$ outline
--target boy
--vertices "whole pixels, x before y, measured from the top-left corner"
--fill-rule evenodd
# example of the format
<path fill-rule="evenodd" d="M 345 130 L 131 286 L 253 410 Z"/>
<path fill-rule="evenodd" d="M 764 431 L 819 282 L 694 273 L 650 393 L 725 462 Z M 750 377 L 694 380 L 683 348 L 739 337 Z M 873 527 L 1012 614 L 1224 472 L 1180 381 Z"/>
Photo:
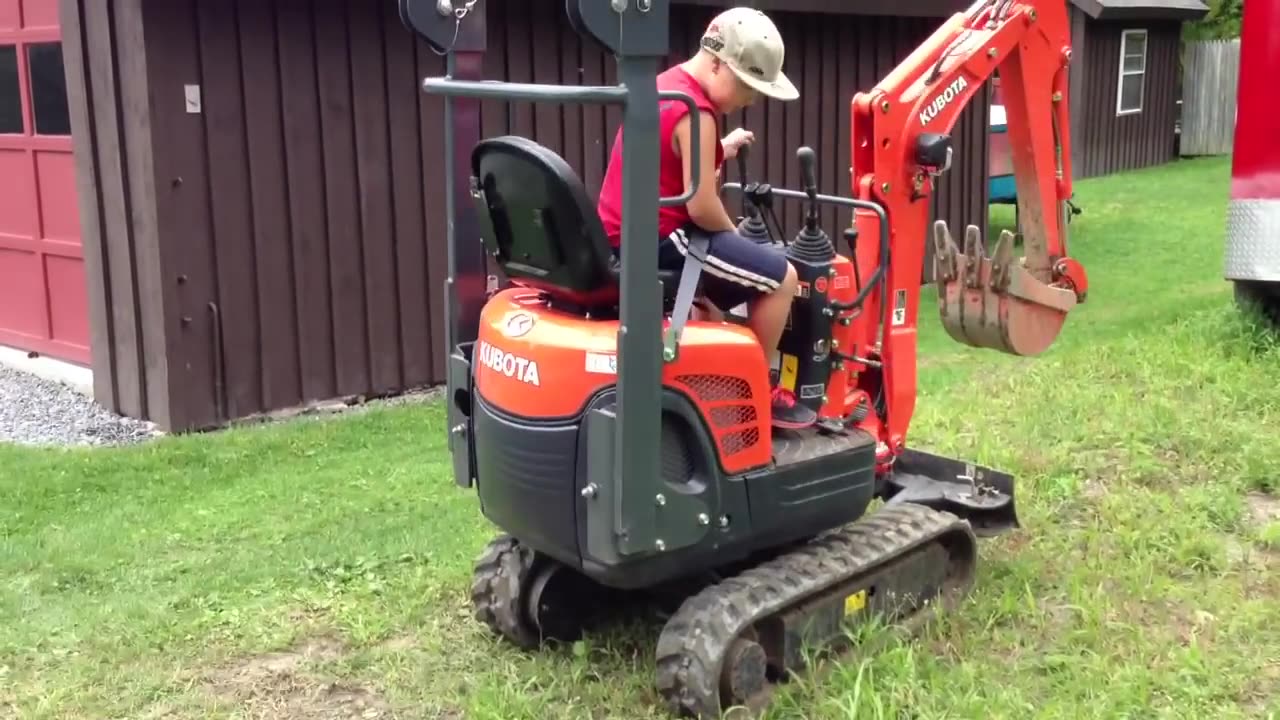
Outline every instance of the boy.
<path fill-rule="evenodd" d="M 659 208 L 659 264 L 663 269 L 680 270 L 688 249 L 688 233 L 701 232 L 711 238 L 703 271 L 702 294 L 723 312 L 746 302 L 749 309 L 748 324 L 769 356 L 778 346 L 798 283 L 795 269 L 781 252 L 741 237 L 718 192 L 719 167 L 754 139 L 751 133 L 738 128 L 721 140 L 718 119 L 753 104 L 760 94 L 786 101 L 797 99 L 798 90 L 782 72 L 784 45 L 775 24 L 759 10 L 741 7 L 722 12 L 708 26 L 702 38 L 700 50 L 692 58 L 661 73 L 657 79 L 658 91 L 677 90 L 692 96 L 700 110 L 700 138 L 691 138 L 691 125 L 685 103 L 663 102 L 660 112 L 660 196 L 681 196 L 690 185 L 690 158 L 693 152 L 701 153 L 701 180 L 697 194 L 684 205 Z M 618 130 L 597 208 L 615 252 L 619 246 L 621 233 L 622 129 Z M 771 401 L 774 426 L 800 429 L 816 422 L 816 413 L 798 404 L 793 392 L 775 387 Z"/>

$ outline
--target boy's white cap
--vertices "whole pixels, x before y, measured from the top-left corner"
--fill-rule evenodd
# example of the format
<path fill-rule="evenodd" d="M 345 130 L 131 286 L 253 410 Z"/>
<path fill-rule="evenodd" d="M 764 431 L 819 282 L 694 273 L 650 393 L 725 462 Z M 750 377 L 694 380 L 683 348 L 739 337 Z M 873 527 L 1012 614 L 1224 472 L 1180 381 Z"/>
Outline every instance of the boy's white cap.
<path fill-rule="evenodd" d="M 737 7 L 725 11 L 712 20 L 702 38 L 701 47 L 725 63 L 747 84 L 767 96 L 781 100 L 793 100 L 799 97 L 798 90 L 782 71 L 785 51 L 781 35 L 774 23 L 761 11 L 745 7 Z"/>

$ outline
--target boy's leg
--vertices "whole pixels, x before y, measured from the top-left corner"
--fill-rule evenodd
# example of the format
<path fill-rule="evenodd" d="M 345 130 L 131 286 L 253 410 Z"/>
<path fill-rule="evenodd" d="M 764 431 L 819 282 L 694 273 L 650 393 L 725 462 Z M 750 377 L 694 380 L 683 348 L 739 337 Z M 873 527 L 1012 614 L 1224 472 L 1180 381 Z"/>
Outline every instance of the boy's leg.
<path fill-rule="evenodd" d="M 708 259 L 704 262 L 702 287 L 707 298 L 724 312 L 745 302 L 749 305 L 748 323 L 768 356 L 776 349 L 784 330 L 791 303 L 795 296 L 798 280 L 795 271 L 783 253 L 774 248 L 758 244 L 734 232 L 709 233 Z M 807 427 L 817 421 L 816 413 L 798 404 L 793 393 L 776 387 L 773 394 L 773 424 L 785 427 Z M 688 253 L 688 232 L 704 232 L 695 228 L 676 231 L 669 240 L 681 254 Z"/>
<path fill-rule="evenodd" d="M 695 298 L 693 305 L 693 319 L 705 322 L 724 322 L 725 318 L 724 312 L 703 295 L 700 292 Z"/>

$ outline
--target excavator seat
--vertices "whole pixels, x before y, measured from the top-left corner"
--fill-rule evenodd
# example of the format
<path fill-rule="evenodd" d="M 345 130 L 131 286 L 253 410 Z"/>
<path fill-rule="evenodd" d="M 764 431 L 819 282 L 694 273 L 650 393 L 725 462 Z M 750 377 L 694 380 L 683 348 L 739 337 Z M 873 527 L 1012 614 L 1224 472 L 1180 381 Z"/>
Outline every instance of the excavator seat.
<path fill-rule="evenodd" d="M 501 136 L 480 141 L 472 153 L 472 188 L 486 250 L 494 257 L 511 283 L 540 290 L 558 308 L 587 313 L 616 313 L 620 294 L 620 265 L 611 248 L 593 202 L 575 171 L 556 153 L 539 143 L 519 136 Z M 680 271 L 658 270 L 666 310 L 670 312 L 679 285 Z"/>

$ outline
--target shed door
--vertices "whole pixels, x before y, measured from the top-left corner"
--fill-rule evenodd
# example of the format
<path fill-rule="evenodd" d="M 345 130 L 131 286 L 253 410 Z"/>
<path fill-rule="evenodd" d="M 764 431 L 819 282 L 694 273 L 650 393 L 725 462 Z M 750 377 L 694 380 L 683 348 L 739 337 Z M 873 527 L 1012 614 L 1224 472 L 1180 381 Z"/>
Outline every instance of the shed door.
<path fill-rule="evenodd" d="M 58 0 L 0 0 L 0 243 L 0 343 L 84 364 L 89 363 L 89 333 L 85 275 L 83 267 L 72 145 L 58 21 Z"/>

